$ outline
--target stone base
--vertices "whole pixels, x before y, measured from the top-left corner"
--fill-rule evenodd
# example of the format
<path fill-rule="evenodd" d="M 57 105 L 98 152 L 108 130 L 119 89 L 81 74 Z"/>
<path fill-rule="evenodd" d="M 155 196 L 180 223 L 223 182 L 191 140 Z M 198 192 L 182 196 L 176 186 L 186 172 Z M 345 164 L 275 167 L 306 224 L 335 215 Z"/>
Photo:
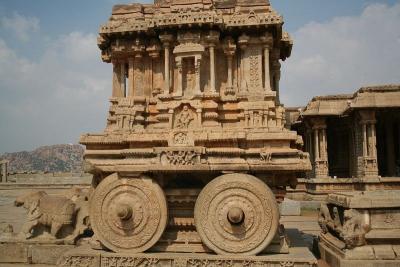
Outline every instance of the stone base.
<path fill-rule="evenodd" d="M 72 249 L 76 247 L 71 245 L 65 245 L 32 243 L 5 242 L 1 242 L 0 245 L 0 266 L 5 266 L 5 264 L 19 264 L 16 266 L 22 266 L 30 264 L 52 265 L 56 265 L 58 260 L 63 254 Z"/>
<path fill-rule="evenodd" d="M 196 253 L 190 253 L 186 254 L 182 253 L 160 253 L 138 254 L 120 254 L 103 252 L 79 248 L 67 252 L 58 262 L 58 266 L 73 267 L 83 266 L 92 267 L 108 267 L 131 266 L 187 267 L 214 266 L 234 266 L 238 267 L 247 266 L 273 266 L 280 267 L 284 266 L 297 267 L 317 267 L 317 260 L 306 247 L 291 248 L 289 254 L 271 255 L 249 257 L 243 256 L 221 256 L 209 254 Z"/>
<path fill-rule="evenodd" d="M 58 263 L 58 266 L 73 267 L 83 266 L 90 267 L 119 267 L 132 266 L 183 267 L 206 267 L 210 266 L 221 267 L 240 267 L 244 266 L 249 267 L 267 266 L 272 267 L 317 267 L 317 260 L 309 250 L 301 237 L 300 232 L 296 230 L 289 233 L 289 239 L 292 246 L 289 250 L 289 254 L 277 254 L 254 256 L 221 256 L 208 253 L 157 253 L 135 254 L 120 254 L 93 250 L 87 247 L 82 247 L 76 248 L 65 253 Z"/>
<path fill-rule="evenodd" d="M 279 207 L 281 216 L 300 216 L 301 214 L 301 205 L 299 201 L 296 201 L 286 198 L 285 199 L 282 203 L 281 202 Z"/>
<path fill-rule="evenodd" d="M 368 178 L 321 178 L 299 179 L 296 189 L 287 188 L 287 192 L 286 197 L 293 200 L 306 201 L 326 201 L 329 194 L 341 192 L 367 191 L 388 190 L 400 190 L 400 177 L 372 177 Z"/>
<path fill-rule="evenodd" d="M 256 256 L 221 256 L 209 253 L 154 253 L 132 254 L 121 254 L 91 249 L 87 244 L 78 247 L 74 246 L 38 243 L 4 242 L 0 243 L 0 266 L 27 266 L 31 264 L 37 264 L 41 266 L 96 267 L 126 267 L 130 266 L 141 267 L 149 267 L 153 266 L 162 267 L 166 266 L 171 267 L 205 267 L 209 266 L 234 267 L 239 267 L 243 266 L 250 267 L 266 266 L 273 267 L 317 267 L 317 261 L 304 243 L 298 230 L 289 232 L 289 239 L 292 246 L 289 250 L 289 254 L 276 254 Z"/>
<path fill-rule="evenodd" d="M 400 266 L 400 245 L 372 245 L 360 247 L 352 249 L 339 249 L 340 245 L 336 244 L 336 239 L 327 234 L 322 234 L 320 237 L 319 247 L 321 258 L 325 261 L 332 267 L 357 267 L 361 266 L 366 267 L 375 267 L 379 266 L 392 267 L 396 267 Z"/>

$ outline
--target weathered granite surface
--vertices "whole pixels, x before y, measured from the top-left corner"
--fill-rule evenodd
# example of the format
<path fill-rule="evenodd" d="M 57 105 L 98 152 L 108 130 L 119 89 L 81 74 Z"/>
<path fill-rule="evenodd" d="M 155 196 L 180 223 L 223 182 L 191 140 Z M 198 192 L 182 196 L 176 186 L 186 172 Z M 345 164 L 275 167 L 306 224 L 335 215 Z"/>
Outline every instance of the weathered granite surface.
<path fill-rule="evenodd" d="M 322 231 L 320 238 L 320 247 L 322 258 L 334 267 L 337 266 L 360 266 L 356 264 L 361 264 L 367 266 L 400 266 L 400 191 L 376 191 L 374 192 L 357 192 L 333 194 L 329 195 L 327 204 L 321 206 L 319 221 Z"/>

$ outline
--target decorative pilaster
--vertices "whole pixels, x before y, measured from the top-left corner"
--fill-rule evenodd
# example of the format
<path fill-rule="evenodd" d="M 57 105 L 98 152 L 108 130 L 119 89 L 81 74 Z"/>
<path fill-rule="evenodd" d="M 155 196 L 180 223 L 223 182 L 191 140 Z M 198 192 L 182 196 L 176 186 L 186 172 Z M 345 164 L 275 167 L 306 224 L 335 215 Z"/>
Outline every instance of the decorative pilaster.
<path fill-rule="evenodd" d="M 126 85 L 126 65 L 125 61 L 122 61 L 120 64 L 120 87 L 121 85 L 120 89 L 122 93 L 122 96 L 126 97 L 127 96 Z"/>
<path fill-rule="evenodd" d="M 236 45 L 234 42 L 233 38 L 229 37 L 225 39 L 224 46 L 224 52 L 227 58 L 228 67 L 227 84 L 225 91 L 225 95 L 234 95 L 235 91 L 233 87 L 233 56 L 235 55 L 236 51 Z"/>
<path fill-rule="evenodd" d="M 176 57 L 175 65 L 178 72 L 177 78 L 176 91 L 176 96 L 182 96 L 183 94 L 183 90 L 182 86 L 183 80 L 183 73 L 182 58 L 180 57 Z"/>
<path fill-rule="evenodd" d="M 271 85 L 270 66 L 270 52 L 272 48 L 273 43 L 273 39 L 271 34 L 266 35 L 268 36 L 261 37 L 261 39 L 264 45 L 263 47 L 264 53 L 264 88 L 267 93 L 271 92 L 272 90 Z"/>
<path fill-rule="evenodd" d="M 220 36 L 219 32 L 215 31 L 210 31 L 208 35 L 207 34 L 206 39 L 208 42 L 209 47 L 210 63 L 210 87 L 209 89 L 211 94 L 215 94 L 216 92 L 216 86 L 215 71 L 216 73 L 215 64 L 215 49 L 216 45 L 219 41 L 219 36 Z"/>
<path fill-rule="evenodd" d="M 155 71 L 155 66 L 160 57 L 160 53 L 161 47 L 158 41 L 154 40 L 152 40 L 150 44 L 146 49 L 147 52 L 151 59 L 151 71 L 150 71 L 152 76 L 151 79 L 151 88 L 152 92 L 151 92 L 153 96 L 157 95 L 161 93 L 161 88 L 157 85 L 155 85 L 153 76 Z"/>
<path fill-rule="evenodd" d="M 238 41 L 241 51 L 241 57 L 240 68 L 241 72 L 240 79 L 241 77 L 240 86 L 240 90 L 241 92 L 245 92 L 249 90 L 248 89 L 246 78 L 246 70 L 244 66 L 245 66 L 245 53 L 249 43 L 250 37 L 245 34 L 243 34 L 239 37 L 239 41 Z"/>
<path fill-rule="evenodd" d="M 135 94 L 135 78 L 134 80 L 135 75 L 134 71 L 135 65 L 135 59 L 132 55 L 132 57 L 130 57 L 128 61 L 129 63 L 129 69 L 128 74 L 129 86 L 128 95 L 129 97 L 133 97 Z"/>
<path fill-rule="evenodd" d="M 169 34 L 163 34 L 159 36 L 164 48 L 164 95 L 169 95 L 171 86 L 170 81 L 170 47 L 173 41 L 173 35 Z"/>
<path fill-rule="evenodd" d="M 134 77 L 135 96 L 143 96 L 144 94 L 144 89 L 143 78 L 144 74 L 143 65 L 143 58 L 142 53 L 136 53 L 135 56 L 135 61 L 134 66 L 135 64 L 134 73 Z"/>
<path fill-rule="evenodd" d="M 280 102 L 280 88 L 279 83 L 280 85 L 281 71 L 281 63 L 279 62 L 280 58 L 280 51 L 274 49 L 271 56 L 272 64 L 271 63 L 272 68 L 272 72 L 273 78 L 272 77 L 273 84 L 272 86 L 276 93 L 276 103 L 279 104 Z"/>
<path fill-rule="evenodd" d="M 210 44 L 209 48 L 210 56 L 210 93 L 214 94 L 216 93 L 216 89 L 215 82 L 216 84 L 215 77 L 215 44 Z"/>
<path fill-rule="evenodd" d="M 112 62 L 113 66 L 113 78 L 112 82 L 113 82 L 112 86 L 113 88 L 112 93 L 112 97 L 124 97 L 123 91 L 120 89 L 122 88 L 121 83 L 121 72 L 122 74 L 121 67 L 121 63 L 115 60 Z"/>
<path fill-rule="evenodd" d="M 143 55 L 145 51 L 145 45 L 144 47 L 143 42 L 141 39 L 137 38 L 134 43 L 133 47 L 134 57 L 134 81 L 132 85 L 130 85 L 134 87 L 134 96 L 144 96 L 144 86 L 143 82 L 144 78 Z"/>
<path fill-rule="evenodd" d="M 195 95 L 201 95 L 201 88 L 200 84 L 201 74 L 201 58 L 200 56 L 196 56 L 195 59 L 195 87 L 194 89 Z M 210 93 L 216 93 L 214 92 L 216 91 L 212 92 Z M 214 77 L 214 81 L 215 83 L 215 79 Z M 215 88 L 214 89 L 215 91 Z"/>

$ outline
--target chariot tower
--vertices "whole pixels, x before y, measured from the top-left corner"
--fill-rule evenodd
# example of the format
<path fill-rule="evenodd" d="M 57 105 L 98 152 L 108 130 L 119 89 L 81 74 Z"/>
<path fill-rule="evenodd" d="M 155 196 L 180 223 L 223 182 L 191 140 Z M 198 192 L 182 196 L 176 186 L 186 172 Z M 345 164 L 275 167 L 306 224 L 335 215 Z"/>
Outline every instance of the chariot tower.
<path fill-rule="evenodd" d="M 300 150 L 301 140 L 297 133 L 285 129 L 284 109 L 279 100 L 280 63 L 290 56 L 292 45 L 289 35 L 282 29 L 283 19 L 271 6 L 268 0 L 157 0 L 152 4 L 115 5 L 108 22 L 101 27 L 98 39 L 103 61 L 113 65 L 110 108 L 104 133 L 83 135 L 80 142 L 86 146 L 85 159 L 89 170 L 94 176 L 90 212 L 91 223 L 96 237 L 103 246 L 115 252 L 141 253 L 146 251 L 203 253 L 212 252 L 222 255 L 254 255 L 266 252 L 286 253 L 282 241 L 283 232 L 279 228 L 279 213 L 277 203 L 283 199 L 286 185 L 295 186 L 297 174 L 311 169 L 308 155 Z"/>

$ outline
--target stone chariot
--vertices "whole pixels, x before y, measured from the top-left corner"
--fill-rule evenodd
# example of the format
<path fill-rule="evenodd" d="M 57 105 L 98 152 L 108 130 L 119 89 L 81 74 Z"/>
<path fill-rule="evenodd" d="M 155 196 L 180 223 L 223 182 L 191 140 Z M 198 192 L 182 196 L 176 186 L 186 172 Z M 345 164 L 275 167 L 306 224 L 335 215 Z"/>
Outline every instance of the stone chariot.
<path fill-rule="evenodd" d="M 283 199 L 287 185 L 295 186 L 297 174 L 311 169 L 308 155 L 300 150 L 302 142 L 297 133 L 285 129 L 284 109 L 279 100 L 280 61 L 290 56 L 292 45 L 289 35 L 282 30 L 283 20 L 272 8 L 268 0 L 234 0 L 230 1 L 194 0 L 159 0 L 147 5 L 135 4 L 114 6 L 111 18 L 100 30 L 98 41 L 103 61 L 113 64 L 113 79 L 111 105 L 104 133 L 83 135 L 80 142 L 86 146 L 85 159 L 88 171 L 94 175 L 90 205 L 90 221 L 98 244 L 112 251 L 120 253 L 163 252 L 182 253 L 201 253 L 214 252 L 219 255 L 239 255 L 250 256 L 268 252 L 285 253 L 282 243 L 283 231 L 279 224 L 278 202 Z"/>

